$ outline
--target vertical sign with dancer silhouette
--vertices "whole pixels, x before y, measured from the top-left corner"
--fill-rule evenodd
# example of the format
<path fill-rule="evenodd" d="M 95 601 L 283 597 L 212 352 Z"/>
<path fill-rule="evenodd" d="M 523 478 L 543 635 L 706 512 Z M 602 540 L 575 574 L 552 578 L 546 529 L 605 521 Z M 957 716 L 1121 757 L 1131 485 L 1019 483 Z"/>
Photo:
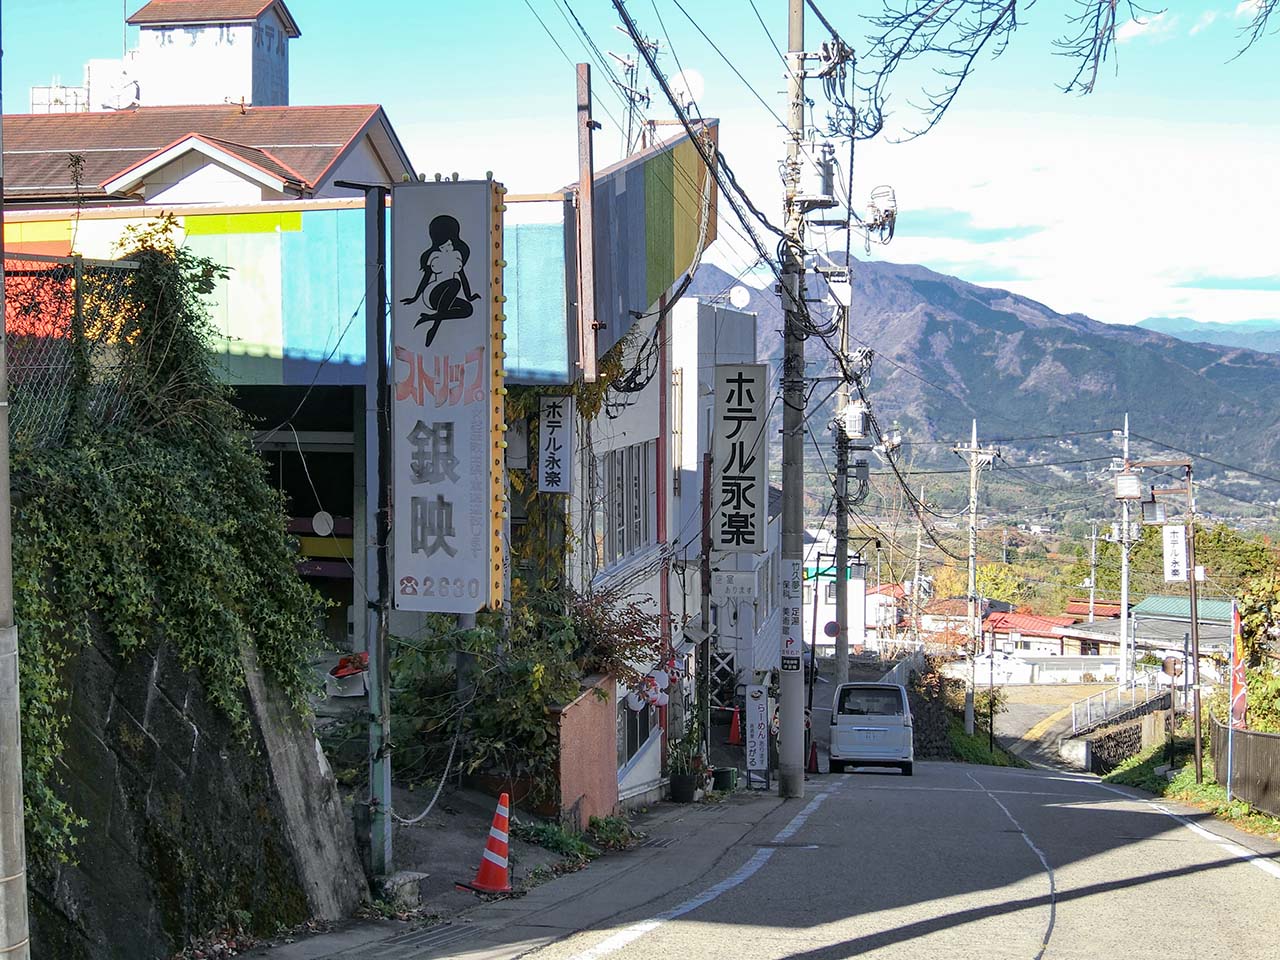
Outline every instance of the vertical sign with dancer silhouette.
<path fill-rule="evenodd" d="M 398 184 L 392 191 L 391 263 L 392 321 L 392 505 L 393 591 L 398 609 L 470 614 L 502 597 L 501 529 L 504 507 L 501 368 L 502 287 L 501 186 L 490 181 L 442 182 Z"/>

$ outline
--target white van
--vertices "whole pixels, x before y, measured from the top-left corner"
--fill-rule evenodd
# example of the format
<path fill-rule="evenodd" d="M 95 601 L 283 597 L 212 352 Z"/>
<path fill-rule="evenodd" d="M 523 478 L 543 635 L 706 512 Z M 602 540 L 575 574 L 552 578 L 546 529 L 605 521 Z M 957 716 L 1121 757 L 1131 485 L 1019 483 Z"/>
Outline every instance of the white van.
<path fill-rule="evenodd" d="M 833 702 L 830 743 L 830 772 L 843 772 L 846 767 L 871 766 L 897 766 L 905 776 L 912 776 L 914 759 L 912 720 L 905 688 L 900 684 L 859 682 L 842 684 L 837 687 Z"/>

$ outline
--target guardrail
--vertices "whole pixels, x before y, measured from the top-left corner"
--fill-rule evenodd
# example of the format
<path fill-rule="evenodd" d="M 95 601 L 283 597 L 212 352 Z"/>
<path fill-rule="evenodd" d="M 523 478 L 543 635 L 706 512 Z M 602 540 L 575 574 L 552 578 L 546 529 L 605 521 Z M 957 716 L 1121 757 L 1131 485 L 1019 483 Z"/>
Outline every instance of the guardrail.
<path fill-rule="evenodd" d="M 1072 728 L 1073 734 L 1096 723 L 1122 712 L 1133 708 L 1162 692 L 1162 686 L 1156 679 L 1156 674 L 1144 673 L 1125 684 L 1108 689 L 1084 699 L 1073 702 L 1071 706 Z"/>
<path fill-rule="evenodd" d="M 919 670 L 924 664 L 924 655 L 917 649 L 899 662 L 881 677 L 880 682 L 900 684 L 905 687 L 909 684 L 910 676 L 913 669 Z"/>

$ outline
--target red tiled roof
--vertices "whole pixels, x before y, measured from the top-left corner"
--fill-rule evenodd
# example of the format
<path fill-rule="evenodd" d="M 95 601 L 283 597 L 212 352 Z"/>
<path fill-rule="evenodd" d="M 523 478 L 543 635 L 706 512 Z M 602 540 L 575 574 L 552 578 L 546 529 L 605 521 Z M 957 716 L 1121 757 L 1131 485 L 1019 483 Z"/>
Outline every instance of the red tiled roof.
<path fill-rule="evenodd" d="M 1119 616 L 1122 609 L 1121 604 L 1117 602 L 1095 601 L 1095 616 L 1106 618 Z M 1073 598 L 1068 600 L 1065 609 L 1066 614 L 1086 617 L 1089 613 L 1089 603 L 1087 599 Z"/>
<path fill-rule="evenodd" d="M 889 584 L 884 584 L 878 587 L 867 590 L 866 596 L 881 595 L 889 595 L 899 599 L 905 598 L 906 594 L 903 584 L 891 583 Z"/>
<path fill-rule="evenodd" d="M 1077 622 L 1077 618 L 1069 616 L 1046 616 L 1018 613 L 992 612 L 984 622 L 984 629 L 997 633 L 1017 632 L 1025 636 L 1036 636 L 1058 638 L 1058 634 L 1054 633 L 1054 628 L 1069 626 Z"/>
<path fill-rule="evenodd" d="M 126 20 L 129 25 L 151 25 L 193 23 L 224 23 L 254 21 L 273 5 L 293 38 L 300 35 L 295 21 L 281 0 L 151 0 Z"/>
<path fill-rule="evenodd" d="M 923 614 L 927 616 L 940 616 L 944 617 L 967 616 L 968 610 L 968 601 L 964 598 L 946 598 L 932 601 L 923 608 Z"/>
<path fill-rule="evenodd" d="M 75 197 L 68 159 L 72 153 L 83 157 L 81 194 L 89 197 L 105 195 L 99 186 L 195 132 L 208 140 L 235 145 L 239 151 L 256 151 L 244 159 L 263 166 L 268 154 L 271 164 L 315 187 L 346 148 L 382 111 L 377 105 L 242 107 L 238 105 L 145 107 L 115 112 L 4 116 L 4 185 L 6 201 Z"/>

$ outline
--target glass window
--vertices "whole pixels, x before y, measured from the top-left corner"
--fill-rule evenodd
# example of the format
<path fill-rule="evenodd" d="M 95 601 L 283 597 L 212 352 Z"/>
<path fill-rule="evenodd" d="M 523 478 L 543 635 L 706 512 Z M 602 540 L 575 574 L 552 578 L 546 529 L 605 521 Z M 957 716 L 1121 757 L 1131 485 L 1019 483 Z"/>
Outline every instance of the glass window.
<path fill-rule="evenodd" d="M 826 601 L 833 603 L 837 600 L 836 591 L 836 584 L 834 581 L 826 584 Z"/>
<path fill-rule="evenodd" d="M 605 483 L 605 458 L 593 458 L 591 462 L 590 495 L 593 514 L 592 521 L 592 536 L 597 571 L 608 564 L 606 546 L 608 535 L 606 504 L 607 490 Z"/>
<path fill-rule="evenodd" d="M 628 492 L 629 496 L 628 511 L 630 522 L 628 545 L 628 553 L 636 553 L 643 544 L 643 515 L 645 498 L 642 494 L 642 470 L 641 465 L 643 445 L 634 445 L 627 448 L 626 455 L 628 478 Z"/>
<path fill-rule="evenodd" d="M 901 692 L 896 689 L 880 687 L 848 687 L 841 691 L 839 707 L 839 714 L 849 716 L 903 716 L 903 705 Z"/>
<path fill-rule="evenodd" d="M 644 448 L 645 452 L 644 477 L 648 492 L 645 500 L 646 512 L 645 527 L 646 531 L 645 544 L 655 544 L 659 539 L 656 531 L 657 521 L 657 500 L 659 485 L 665 484 L 667 478 L 657 476 L 657 468 L 658 460 L 656 439 L 647 443 Z"/>
<path fill-rule="evenodd" d="M 626 538 L 627 528 L 626 499 L 625 450 L 611 452 L 610 457 L 613 467 L 613 480 L 612 484 L 613 496 L 609 507 L 614 529 L 614 543 L 611 561 L 620 560 L 627 552 Z"/>

